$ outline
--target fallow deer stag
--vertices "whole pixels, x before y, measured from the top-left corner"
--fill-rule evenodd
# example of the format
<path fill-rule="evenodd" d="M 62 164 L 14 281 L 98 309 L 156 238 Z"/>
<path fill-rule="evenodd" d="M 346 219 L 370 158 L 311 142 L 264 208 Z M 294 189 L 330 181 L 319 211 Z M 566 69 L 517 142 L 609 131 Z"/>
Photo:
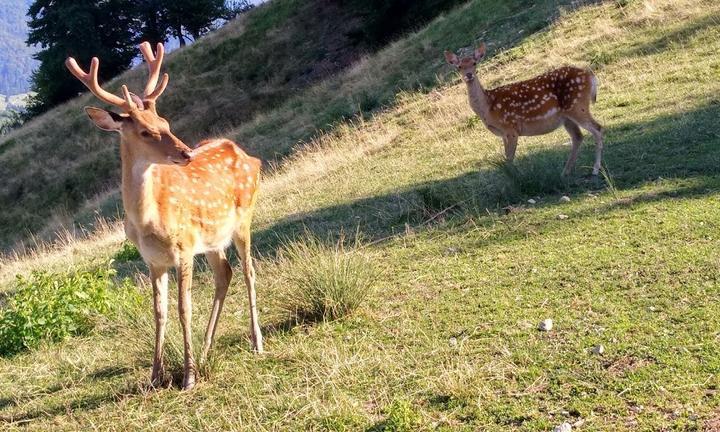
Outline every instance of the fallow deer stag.
<path fill-rule="evenodd" d="M 476 67 L 478 62 L 486 56 L 486 44 L 481 44 L 472 55 L 461 59 L 452 52 L 445 51 L 445 57 L 448 63 L 456 67 L 467 85 L 470 106 L 492 133 L 501 137 L 503 141 L 506 159 L 511 163 L 514 159 L 518 137 L 523 136 L 543 135 L 552 132 L 562 125 L 570 135 L 572 143 L 572 150 L 563 171 L 564 176 L 569 175 L 574 168 L 578 155 L 579 148 L 583 139 L 581 127 L 589 131 L 594 137 L 596 143 L 595 158 L 592 174 L 597 176 L 601 167 L 603 144 L 602 126 L 592 118 L 589 105 L 597 100 L 597 79 L 591 70 L 574 67 L 562 67 L 528 80 L 510 84 L 489 90 L 483 88 L 476 75 Z"/>
<path fill-rule="evenodd" d="M 120 114 L 93 107 L 84 108 L 90 118 L 101 130 L 119 132 L 122 173 L 122 199 L 125 212 L 124 226 L 127 237 L 135 244 L 149 268 L 153 291 L 156 332 L 152 378 L 153 386 L 166 382 L 163 364 L 163 348 L 168 306 L 168 269 L 176 266 L 178 279 L 178 308 L 184 340 L 184 368 L 183 389 L 191 389 L 195 383 L 195 362 L 193 357 L 191 329 L 191 287 L 194 254 L 204 253 L 214 274 L 215 295 L 200 361 L 205 359 L 212 342 L 232 273 L 224 251 L 233 240 L 241 258 L 250 306 L 251 338 L 255 352 L 263 352 L 263 343 L 256 309 L 255 274 L 252 262 L 250 225 L 256 200 L 261 162 L 245 153 L 232 141 L 221 139 L 204 141 L 197 149 L 192 150 L 171 133 L 168 122 L 157 114 L 156 101 L 166 88 L 169 77 L 166 73 L 158 83 L 164 52 L 163 44 L 158 44 L 155 56 L 149 43 L 145 42 L 139 46 L 149 70 L 149 77 L 142 100 L 122 86 L 123 98 L 104 90 L 98 83 L 99 60 L 93 57 L 89 73 L 84 72 L 73 58 L 67 58 L 66 67 L 99 99 L 122 110 Z"/>

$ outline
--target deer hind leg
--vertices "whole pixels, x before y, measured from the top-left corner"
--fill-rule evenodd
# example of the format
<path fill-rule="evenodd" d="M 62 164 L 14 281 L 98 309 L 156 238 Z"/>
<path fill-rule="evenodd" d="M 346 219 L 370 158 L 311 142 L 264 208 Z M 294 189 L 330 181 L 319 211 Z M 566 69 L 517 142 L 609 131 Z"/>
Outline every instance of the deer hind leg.
<path fill-rule="evenodd" d="M 153 291 L 154 312 L 155 326 L 155 344 L 151 382 L 153 386 L 159 387 L 165 385 L 163 353 L 164 342 L 168 311 L 168 280 L 167 267 L 149 265 L 150 269 L 150 275 Z"/>
<path fill-rule="evenodd" d="M 572 147 L 570 155 L 567 161 L 562 174 L 564 176 L 570 175 L 574 168 L 577 160 L 580 146 L 583 140 L 582 132 L 576 123 L 566 118 L 563 123 L 566 130 L 571 137 Z"/>
<path fill-rule="evenodd" d="M 253 348 L 256 353 L 263 353 L 263 340 L 258 318 L 255 284 L 255 272 L 251 255 L 251 239 L 249 226 L 244 226 L 239 229 L 234 238 L 234 242 L 242 260 L 244 278 L 248 293 L 250 313 L 250 330 Z"/>
<path fill-rule="evenodd" d="M 193 357 L 192 338 L 192 329 L 191 324 L 192 318 L 191 289 L 193 269 L 193 256 L 181 258 L 178 270 L 178 310 L 183 334 L 184 344 L 184 355 L 183 390 L 189 390 L 193 388 L 195 384 L 195 362 Z"/>
<path fill-rule="evenodd" d="M 598 175 L 601 167 L 602 160 L 603 146 L 604 148 L 603 139 L 603 127 L 590 116 L 589 125 L 590 129 L 586 127 L 593 135 L 596 143 L 595 156 L 595 160 L 593 168 L 593 175 L 596 176 Z"/>
<path fill-rule="evenodd" d="M 207 260 L 214 274 L 215 288 L 215 292 L 212 309 L 205 335 L 204 343 L 201 355 L 200 362 L 203 363 L 206 359 L 209 350 L 213 342 L 219 316 L 222 310 L 224 302 L 230 283 L 232 276 L 232 270 L 225 255 L 224 251 L 215 251 L 206 253 Z"/>
<path fill-rule="evenodd" d="M 504 147 L 506 160 L 512 163 L 514 159 L 516 151 L 518 139 L 518 135 L 514 132 L 511 132 L 504 135 L 503 138 Z"/>
<path fill-rule="evenodd" d="M 577 112 L 569 119 L 581 127 L 589 131 L 593 136 L 596 142 L 595 153 L 595 161 L 592 172 L 593 176 L 598 176 L 600 169 L 602 160 L 603 144 L 603 128 L 590 114 L 589 109 L 582 108 L 578 114 Z"/>

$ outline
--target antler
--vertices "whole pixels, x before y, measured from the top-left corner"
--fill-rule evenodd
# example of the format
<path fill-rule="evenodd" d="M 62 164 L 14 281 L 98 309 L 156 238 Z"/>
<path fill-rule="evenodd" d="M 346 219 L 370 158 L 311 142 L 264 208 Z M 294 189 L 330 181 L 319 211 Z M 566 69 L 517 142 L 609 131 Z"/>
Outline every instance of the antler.
<path fill-rule="evenodd" d="M 163 74 L 162 80 L 158 87 L 158 80 L 164 56 L 164 47 L 162 43 L 157 43 L 157 55 L 153 54 L 151 46 L 149 42 L 143 42 L 140 47 L 141 52 L 148 66 L 149 78 L 144 91 L 144 100 L 153 104 L 160 95 L 164 92 L 169 80 L 169 76 L 167 73 Z"/>
<path fill-rule="evenodd" d="M 122 87 L 124 99 L 104 90 L 99 84 L 98 77 L 99 61 L 97 57 L 93 57 L 91 63 L 89 73 L 86 73 L 78 64 L 74 58 L 70 57 L 64 62 L 70 72 L 79 80 L 97 97 L 101 100 L 107 103 L 115 106 L 125 111 L 130 111 L 137 108 L 137 105 L 134 103 L 126 86 L 124 84 Z"/>

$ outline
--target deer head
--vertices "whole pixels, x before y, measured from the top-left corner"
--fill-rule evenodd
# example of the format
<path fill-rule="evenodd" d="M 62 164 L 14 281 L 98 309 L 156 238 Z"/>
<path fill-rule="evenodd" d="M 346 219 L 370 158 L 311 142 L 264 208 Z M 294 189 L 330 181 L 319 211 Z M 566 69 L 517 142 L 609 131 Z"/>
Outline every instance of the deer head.
<path fill-rule="evenodd" d="M 486 46 L 483 42 L 479 47 L 475 49 L 472 56 L 464 57 L 461 59 L 455 54 L 449 51 L 445 51 L 445 57 L 447 62 L 457 68 L 465 82 L 472 82 L 476 77 L 476 69 L 478 62 L 484 58 L 486 53 Z"/>
<path fill-rule="evenodd" d="M 122 86 L 123 98 L 102 89 L 98 82 L 99 61 L 96 57 L 92 59 L 89 73 L 85 72 L 71 56 L 65 63 L 70 72 L 79 80 L 100 100 L 121 110 L 121 114 L 94 107 L 85 107 L 85 111 L 96 126 L 102 130 L 119 132 L 123 141 L 130 147 L 134 155 L 150 163 L 187 165 L 192 160 L 192 150 L 171 132 L 168 121 L 158 115 L 156 109 L 156 100 L 164 92 L 169 80 L 168 74 L 164 74 L 158 86 L 159 75 L 164 55 L 164 48 L 162 44 L 157 44 L 157 55 L 153 54 L 151 46 L 148 42 L 142 42 L 140 49 L 149 69 L 149 78 L 144 91 L 142 99 L 129 91 L 126 85 Z"/>

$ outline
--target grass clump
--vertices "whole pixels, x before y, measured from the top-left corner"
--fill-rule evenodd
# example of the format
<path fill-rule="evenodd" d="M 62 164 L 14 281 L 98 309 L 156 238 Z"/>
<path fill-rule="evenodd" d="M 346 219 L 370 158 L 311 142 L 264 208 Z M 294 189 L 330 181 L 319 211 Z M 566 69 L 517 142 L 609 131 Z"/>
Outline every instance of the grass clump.
<path fill-rule="evenodd" d="M 92 270 L 80 270 L 63 275 L 41 271 L 34 272 L 28 277 L 17 276 L 14 293 L 0 312 L 0 356 L 10 356 L 35 347 L 45 341 L 55 342 L 63 340 L 68 337 L 87 334 L 94 328 L 97 317 L 112 314 L 125 304 L 136 302 L 139 297 L 132 288 L 128 279 L 118 286 L 113 279 L 115 271 L 109 263 Z"/>
<path fill-rule="evenodd" d="M 369 259 L 357 252 L 346 250 L 344 239 L 342 238 L 333 244 L 329 244 L 310 234 L 300 240 L 287 243 L 279 255 L 280 267 L 284 270 L 286 285 L 291 287 L 282 300 L 281 308 L 289 312 L 300 321 L 308 320 L 313 321 L 319 320 L 332 321 L 348 315 L 358 308 L 370 292 L 377 277 L 375 269 Z"/>

